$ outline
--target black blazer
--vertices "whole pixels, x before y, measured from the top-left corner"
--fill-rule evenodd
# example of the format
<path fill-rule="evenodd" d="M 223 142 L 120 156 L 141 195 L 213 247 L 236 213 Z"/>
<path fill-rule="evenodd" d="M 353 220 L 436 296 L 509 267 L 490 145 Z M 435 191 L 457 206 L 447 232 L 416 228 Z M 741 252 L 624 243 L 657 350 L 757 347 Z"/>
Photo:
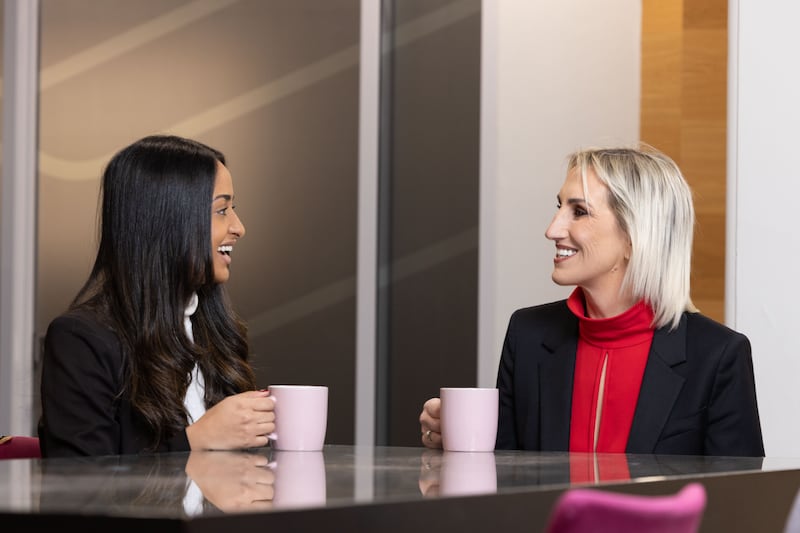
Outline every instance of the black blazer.
<path fill-rule="evenodd" d="M 626 448 L 626 453 L 736 456 L 764 456 L 764 450 L 757 404 L 750 343 L 746 337 L 698 313 L 684 313 L 676 330 L 659 329 L 655 331 Z M 578 337 L 578 320 L 563 301 L 517 310 L 511 317 L 503 346 L 497 381 L 500 397 L 497 449 L 569 451 L 571 405 Z"/>
<path fill-rule="evenodd" d="M 152 432 L 144 420 L 132 407 L 127 395 L 121 395 L 123 370 L 125 366 L 118 337 L 114 332 L 101 324 L 91 313 L 84 311 L 72 311 L 55 319 L 49 326 L 45 337 L 41 385 L 42 414 L 38 430 L 43 457 L 68 456 L 137 454 L 146 451 Z M 157 451 L 186 451 L 190 449 L 185 429 L 162 444 Z"/>

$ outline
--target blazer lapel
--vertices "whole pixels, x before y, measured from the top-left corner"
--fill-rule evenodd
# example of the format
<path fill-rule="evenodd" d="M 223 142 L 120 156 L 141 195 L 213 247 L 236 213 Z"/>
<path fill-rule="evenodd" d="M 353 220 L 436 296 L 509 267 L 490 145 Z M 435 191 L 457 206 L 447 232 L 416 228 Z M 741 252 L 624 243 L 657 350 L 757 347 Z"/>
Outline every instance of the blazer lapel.
<path fill-rule="evenodd" d="M 553 355 L 540 363 L 539 374 L 541 396 L 539 400 L 541 404 L 538 409 L 541 414 L 541 450 L 546 451 L 553 450 L 560 451 L 569 450 L 569 439 L 571 412 L 571 405 L 577 347 L 578 329 L 578 322 L 576 318 L 573 325 L 560 331 L 554 330 L 543 342 L 544 348 Z"/>
<path fill-rule="evenodd" d="M 670 368 L 686 360 L 686 317 L 683 316 L 676 330 L 671 332 L 666 328 L 660 328 L 655 331 L 643 378 L 626 449 L 627 453 L 652 453 L 670 414 L 685 380 Z"/>

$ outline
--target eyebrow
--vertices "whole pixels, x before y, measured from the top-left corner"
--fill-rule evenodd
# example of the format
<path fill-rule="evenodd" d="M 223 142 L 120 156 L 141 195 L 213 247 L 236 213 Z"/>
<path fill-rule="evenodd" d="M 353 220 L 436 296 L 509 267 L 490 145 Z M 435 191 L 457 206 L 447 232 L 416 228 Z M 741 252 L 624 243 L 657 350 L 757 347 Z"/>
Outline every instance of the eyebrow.
<path fill-rule="evenodd" d="M 212 202 L 214 202 L 220 199 L 223 199 L 227 201 L 231 201 L 232 200 L 232 196 L 228 194 L 222 194 L 217 196 L 212 199 Z"/>
<path fill-rule="evenodd" d="M 560 195 L 557 195 L 557 201 L 560 203 L 566 203 L 570 205 L 574 204 L 583 203 L 589 205 L 589 204 L 585 199 L 581 198 L 570 198 L 565 201 L 566 202 L 562 202 Z"/>

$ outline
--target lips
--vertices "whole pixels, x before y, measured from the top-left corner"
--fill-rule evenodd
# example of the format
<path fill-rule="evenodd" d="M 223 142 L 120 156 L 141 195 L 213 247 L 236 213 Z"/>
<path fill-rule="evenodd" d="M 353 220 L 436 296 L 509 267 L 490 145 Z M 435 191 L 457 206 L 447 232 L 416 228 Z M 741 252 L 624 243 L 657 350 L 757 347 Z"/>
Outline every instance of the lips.
<path fill-rule="evenodd" d="M 574 255 L 577 253 L 577 250 L 568 248 L 558 247 L 557 246 L 555 259 L 565 259 Z"/>
<path fill-rule="evenodd" d="M 226 244 L 228 245 L 222 245 L 218 246 L 217 251 L 220 256 L 221 256 L 224 263 L 229 266 L 231 262 L 231 253 L 234 245 Z"/>

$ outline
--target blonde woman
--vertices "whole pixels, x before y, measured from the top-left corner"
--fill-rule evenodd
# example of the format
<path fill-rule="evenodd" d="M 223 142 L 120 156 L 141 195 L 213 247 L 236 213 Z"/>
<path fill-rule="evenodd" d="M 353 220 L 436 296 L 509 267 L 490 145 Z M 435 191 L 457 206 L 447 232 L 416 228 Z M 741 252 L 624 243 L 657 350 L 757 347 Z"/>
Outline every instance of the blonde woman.
<path fill-rule="evenodd" d="M 735 456 L 764 456 L 749 339 L 699 313 L 690 299 L 690 272 L 694 219 L 691 191 L 676 164 L 667 156 L 649 147 L 642 149 L 620 148 L 582 150 L 570 156 L 566 178 L 557 197 L 557 210 L 544 235 L 555 244 L 552 278 L 556 284 L 576 287 L 566 300 L 518 310 L 511 316 L 502 350 L 497 383 L 501 395 L 496 449 L 551 450 L 557 451 Z M 427 401 L 420 416 L 423 445 L 433 448 L 441 447 L 438 397 Z"/>

